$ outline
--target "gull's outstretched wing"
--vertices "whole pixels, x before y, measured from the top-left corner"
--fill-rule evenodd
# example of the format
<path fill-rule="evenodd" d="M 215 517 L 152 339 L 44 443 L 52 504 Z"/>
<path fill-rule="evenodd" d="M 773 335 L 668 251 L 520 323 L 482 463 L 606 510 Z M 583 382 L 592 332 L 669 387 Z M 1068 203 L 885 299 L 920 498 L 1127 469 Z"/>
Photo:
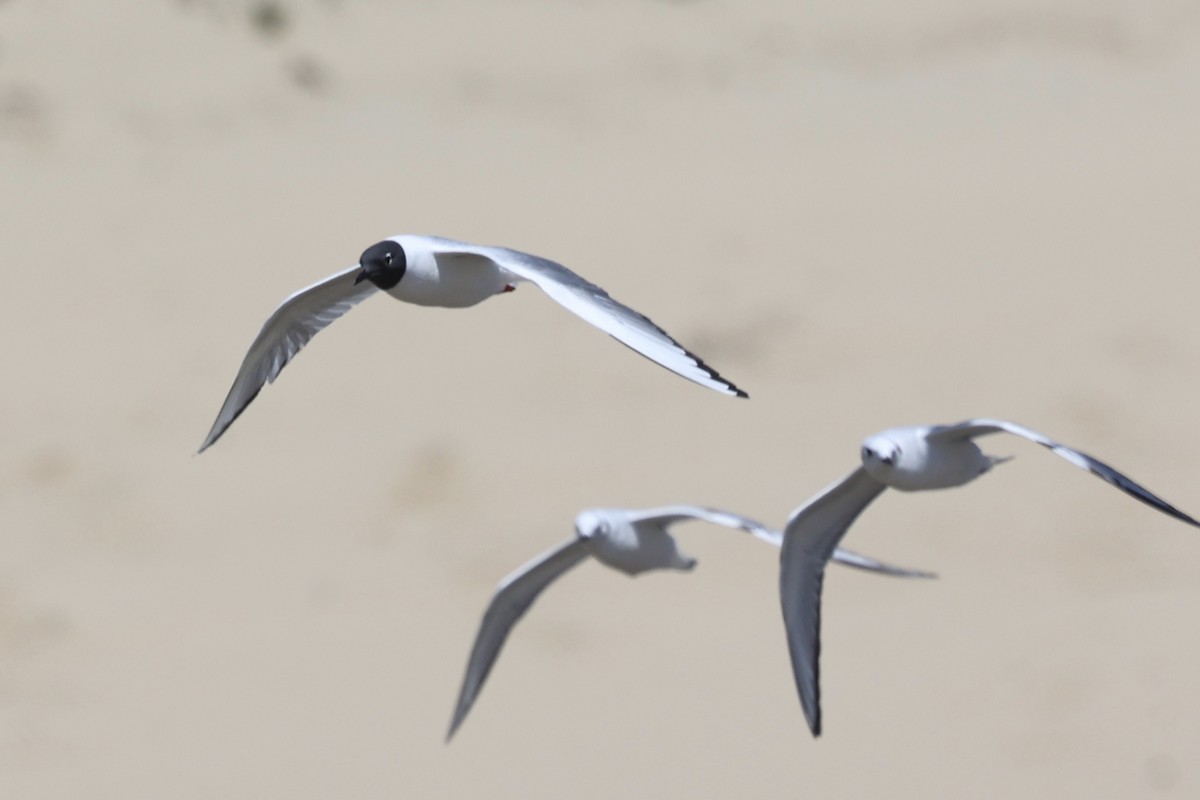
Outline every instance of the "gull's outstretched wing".
<path fill-rule="evenodd" d="M 698 520 L 745 531 L 760 539 L 776 546 L 782 546 L 783 533 L 772 529 L 753 519 L 727 511 L 696 506 L 679 505 L 628 512 L 631 522 L 654 521 L 666 525 L 685 520 Z M 937 578 L 935 573 L 898 567 L 839 547 L 833 551 L 832 560 L 851 567 L 896 577 L 919 578 Z"/>
<path fill-rule="evenodd" d="M 821 730 L 819 671 L 821 596 L 825 568 L 839 542 L 855 519 L 886 488 L 860 467 L 794 511 L 785 527 L 781 558 L 780 589 L 782 609 L 795 682 L 809 726 L 814 736 L 820 736 Z"/>
<path fill-rule="evenodd" d="M 1183 522 L 1200 528 L 1200 522 L 1155 495 L 1119 471 L 1091 456 L 1056 442 L 1037 432 L 1011 422 L 992 419 L 972 419 L 952 425 L 934 427 L 928 435 L 930 439 L 963 439 L 1000 432 L 1006 432 L 1039 444 L 1076 466 L 1088 471 L 1136 499 Z"/>
<path fill-rule="evenodd" d="M 850 567 L 895 577 L 933 579 L 938 577 L 936 573 L 899 567 L 839 547 L 834 550 L 832 557 L 833 561 Z"/>
<path fill-rule="evenodd" d="M 698 506 L 676 505 L 628 512 L 630 522 L 656 522 L 665 527 L 677 522 L 687 520 L 696 520 L 735 529 L 740 529 L 776 546 L 782 545 L 782 534 L 753 519 L 730 512 Z"/>
<path fill-rule="evenodd" d="M 369 281 L 354 284 L 357 273 L 362 269 L 356 265 L 290 295 L 267 320 L 245 356 L 234 382 L 208 435 L 199 449 L 201 453 L 213 444 L 254 399 L 265 384 L 273 381 L 292 358 L 319 332 L 377 290 Z"/>
<path fill-rule="evenodd" d="M 545 588 L 561 575 L 588 557 L 585 542 L 575 537 L 570 542 L 545 553 L 502 580 L 487 609 L 473 645 L 451 723 L 446 738 L 450 740 L 474 703 L 511 630 Z"/>
<path fill-rule="evenodd" d="M 519 251 L 506 248 L 476 245 L 429 237 L 428 241 L 439 259 L 446 257 L 479 257 L 488 259 L 515 276 L 536 285 L 560 305 L 649 359 L 687 379 L 730 396 L 747 397 L 746 393 L 722 377 L 697 356 L 686 349 L 647 317 L 610 297 L 604 289 L 589 282 L 559 263 Z"/>

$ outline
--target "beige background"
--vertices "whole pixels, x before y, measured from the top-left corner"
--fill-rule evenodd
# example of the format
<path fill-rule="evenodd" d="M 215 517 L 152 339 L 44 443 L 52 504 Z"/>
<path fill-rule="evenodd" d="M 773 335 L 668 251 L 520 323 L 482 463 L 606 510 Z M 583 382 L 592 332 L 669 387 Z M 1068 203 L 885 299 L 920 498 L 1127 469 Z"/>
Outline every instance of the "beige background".
<path fill-rule="evenodd" d="M 5 270 L 0 441 L 0 798 L 1195 797 L 1200 791 L 1200 536 L 1020 440 L 992 438 L 986 449 L 1018 460 L 965 490 L 882 497 L 846 540 L 861 551 L 941 573 L 937 583 L 903 583 L 835 569 L 827 582 L 823 668 L 827 735 L 810 739 L 792 686 L 778 608 L 776 553 L 749 538 L 697 525 L 679 534 L 698 571 L 630 579 L 589 564 L 553 588 L 517 630 L 479 703 L 451 747 L 441 742 L 475 626 L 498 578 L 570 534 L 573 515 L 587 505 L 715 504 L 781 524 L 789 510 L 854 465 L 860 439 L 883 427 L 992 415 L 1019 421 L 1109 460 L 1184 509 L 1200 513 L 1196 396 L 1200 358 L 1200 3 L 1146 0 L 763 2 L 293 2 L 274 17 L 237 0 L 0 0 L 0 260 Z M 286 293 L 353 262 L 366 245 L 397 232 L 425 232 L 522 248 L 559 259 L 651 316 L 753 395 L 747 403 L 704 391 L 637 358 L 528 287 L 464 313 L 373 300 L 317 339 L 211 452 L 194 457 L 253 334 Z"/>

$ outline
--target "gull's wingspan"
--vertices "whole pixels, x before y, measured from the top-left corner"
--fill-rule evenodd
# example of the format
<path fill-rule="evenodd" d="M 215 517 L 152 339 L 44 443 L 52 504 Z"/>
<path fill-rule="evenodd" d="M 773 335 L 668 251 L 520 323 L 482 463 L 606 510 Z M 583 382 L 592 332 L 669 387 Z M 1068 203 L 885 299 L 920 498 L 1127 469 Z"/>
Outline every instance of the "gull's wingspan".
<path fill-rule="evenodd" d="M 722 377 L 697 356 L 687 350 L 647 317 L 610 297 L 604 289 L 589 282 L 559 263 L 509 248 L 474 245 L 431 237 L 429 241 L 436 253 L 452 256 L 465 255 L 486 258 L 518 277 L 533 283 L 562 306 L 637 352 L 679 375 L 699 384 L 731 396 L 748 397 L 746 393 Z"/>
<path fill-rule="evenodd" d="M 832 561 L 854 568 L 896 577 L 933 579 L 938 577 L 936 573 L 899 567 L 839 547 L 834 550 L 832 557 Z"/>
<path fill-rule="evenodd" d="M 699 520 L 748 532 L 760 539 L 776 546 L 782 546 L 783 534 L 750 518 L 727 511 L 696 506 L 679 505 L 629 512 L 630 521 L 637 522 L 653 520 L 666 525 L 685 520 Z M 897 577 L 918 578 L 937 578 L 935 573 L 898 567 L 839 547 L 833 551 L 832 560 L 850 567 Z"/>
<path fill-rule="evenodd" d="M 246 355 L 230 390 L 208 435 L 199 449 L 201 453 L 213 444 L 254 399 L 265 384 L 273 381 L 292 358 L 319 332 L 377 290 L 368 280 L 355 285 L 354 280 L 361 268 L 356 265 L 290 295 L 267 320 Z"/>
<path fill-rule="evenodd" d="M 502 580 L 486 611 L 474 642 L 452 720 L 446 739 L 450 740 L 474 703 L 511 630 L 545 588 L 558 577 L 588 557 L 588 552 L 584 542 L 576 538 L 563 545 L 543 554 Z"/>
<path fill-rule="evenodd" d="M 963 439 L 1000 432 L 1006 432 L 1039 444 L 1076 466 L 1086 470 L 1138 500 L 1183 522 L 1200 528 L 1200 522 L 1158 497 L 1117 470 L 1093 457 L 1074 449 L 1056 442 L 1037 432 L 1011 422 L 992 419 L 974 419 L 947 426 L 938 426 L 928 434 L 929 438 Z"/>
<path fill-rule="evenodd" d="M 860 467 L 793 512 L 785 527 L 781 556 L 780 591 L 782 609 L 795 682 L 806 718 L 814 737 L 821 734 L 819 671 L 821 595 L 825 568 L 839 542 L 855 519 L 886 488 Z"/>
<path fill-rule="evenodd" d="M 782 534 L 750 518 L 730 512 L 698 506 L 676 505 L 629 512 L 629 520 L 635 523 L 653 521 L 665 526 L 684 520 L 697 520 L 734 529 L 740 529 L 776 546 L 782 545 Z"/>

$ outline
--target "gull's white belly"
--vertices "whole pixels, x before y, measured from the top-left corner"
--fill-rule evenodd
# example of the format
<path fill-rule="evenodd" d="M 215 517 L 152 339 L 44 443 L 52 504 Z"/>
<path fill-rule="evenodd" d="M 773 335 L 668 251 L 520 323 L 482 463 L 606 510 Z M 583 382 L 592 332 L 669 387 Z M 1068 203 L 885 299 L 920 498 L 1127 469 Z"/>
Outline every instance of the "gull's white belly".
<path fill-rule="evenodd" d="M 909 453 L 905 452 L 884 482 L 891 487 L 904 491 L 915 491 L 956 487 L 967 483 L 987 471 L 991 463 L 972 441 L 937 444 L 927 447 L 909 457 Z"/>
<path fill-rule="evenodd" d="M 609 566 L 632 576 L 649 570 L 669 568 L 681 569 L 688 568 L 686 561 L 678 552 L 674 539 L 663 531 L 658 529 L 638 530 L 630 524 L 621 524 L 612 529 L 586 539 L 590 551 L 594 557 Z"/>
<path fill-rule="evenodd" d="M 412 253 L 405 273 L 397 285 L 386 291 L 397 299 L 418 305 L 457 308 L 473 306 L 502 291 L 513 281 L 509 275 L 490 260 L 483 258 L 444 257 L 439 260 L 429 253 Z"/>
<path fill-rule="evenodd" d="M 929 428 L 898 428 L 883 432 L 869 440 L 881 442 L 880 446 L 893 445 L 896 460 L 890 465 L 880 461 L 864 462 L 864 466 L 872 477 L 889 487 L 904 491 L 916 491 L 956 487 L 969 482 L 988 470 L 992 464 L 975 443 L 969 440 L 933 441 L 928 439 Z"/>

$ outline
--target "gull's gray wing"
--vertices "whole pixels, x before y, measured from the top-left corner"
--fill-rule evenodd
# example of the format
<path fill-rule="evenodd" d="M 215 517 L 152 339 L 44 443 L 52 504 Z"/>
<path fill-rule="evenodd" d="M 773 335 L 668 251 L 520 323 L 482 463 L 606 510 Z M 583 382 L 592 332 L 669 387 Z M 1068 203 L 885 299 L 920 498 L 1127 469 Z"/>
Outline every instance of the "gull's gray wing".
<path fill-rule="evenodd" d="M 355 278 L 361 268 L 356 265 L 296 292 L 287 298 L 267 320 L 245 356 L 234 382 L 199 452 L 203 452 L 214 443 L 254 399 L 265 384 L 273 381 L 292 358 L 319 332 L 377 290 L 368 280 L 355 285 Z"/>
<path fill-rule="evenodd" d="M 653 521 L 665 526 L 684 520 L 697 520 L 734 529 L 740 529 L 776 546 L 782 545 L 782 534 L 750 518 L 730 512 L 698 506 L 677 505 L 627 512 L 629 520 L 634 523 Z"/>
<path fill-rule="evenodd" d="M 783 534 L 753 519 L 727 511 L 698 506 L 678 505 L 628 512 L 630 522 L 653 521 L 666 525 L 685 520 L 698 520 L 745 531 L 760 539 L 776 546 L 782 546 Z M 897 577 L 924 578 L 936 578 L 935 573 L 898 567 L 839 547 L 833 551 L 832 560 L 850 567 Z"/>
<path fill-rule="evenodd" d="M 838 547 L 833 551 L 832 560 L 837 563 L 866 571 L 873 572 L 895 577 L 932 579 L 937 577 L 936 573 L 899 567 Z"/>
<path fill-rule="evenodd" d="M 785 526 L 781 557 L 780 589 L 782 609 L 795 682 L 806 718 L 814 737 L 821 734 L 819 671 L 821 595 L 825 568 L 839 542 L 855 519 L 886 488 L 860 467 L 794 511 Z"/>
<path fill-rule="evenodd" d="M 1000 432 L 1006 432 L 1029 440 L 1045 447 L 1072 464 L 1089 472 L 1138 500 L 1185 523 L 1200 527 L 1200 522 L 1158 497 L 1117 470 L 1093 457 L 1056 442 L 1037 432 L 1011 422 L 992 419 L 973 419 L 948 426 L 938 426 L 932 429 L 928 435 L 929 439 L 963 439 Z"/>
<path fill-rule="evenodd" d="M 545 588 L 558 577 L 588 557 L 585 542 L 575 537 L 569 542 L 541 555 L 501 581 L 486 611 L 474 642 L 452 720 L 446 739 L 450 740 L 474 703 L 511 630 Z"/>
<path fill-rule="evenodd" d="M 691 381 L 731 396 L 747 397 L 746 393 L 722 377 L 697 356 L 687 350 L 647 317 L 610 297 L 604 289 L 589 282 L 559 263 L 509 248 L 474 245 L 430 237 L 431 246 L 439 255 L 472 255 L 489 259 L 505 270 L 536 285 L 560 305 L 647 358 Z"/>

